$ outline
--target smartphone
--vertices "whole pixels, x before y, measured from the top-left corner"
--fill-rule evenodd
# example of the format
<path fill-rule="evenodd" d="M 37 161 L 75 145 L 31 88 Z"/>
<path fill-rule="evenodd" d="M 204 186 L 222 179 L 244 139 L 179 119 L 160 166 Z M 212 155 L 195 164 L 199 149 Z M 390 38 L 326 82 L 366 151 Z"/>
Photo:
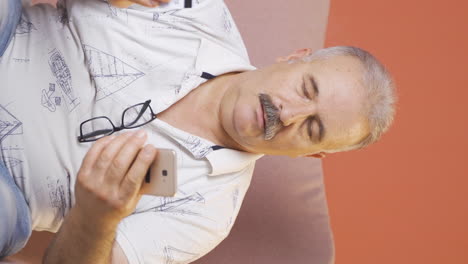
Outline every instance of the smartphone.
<path fill-rule="evenodd" d="M 157 149 L 158 153 L 155 159 L 151 165 L 146 175 L 141 189 L 142 193 L 150 195 L 172 197 L 176 194 L 177 190 L 177 161 L 176 152 L 171 149 Z"/>

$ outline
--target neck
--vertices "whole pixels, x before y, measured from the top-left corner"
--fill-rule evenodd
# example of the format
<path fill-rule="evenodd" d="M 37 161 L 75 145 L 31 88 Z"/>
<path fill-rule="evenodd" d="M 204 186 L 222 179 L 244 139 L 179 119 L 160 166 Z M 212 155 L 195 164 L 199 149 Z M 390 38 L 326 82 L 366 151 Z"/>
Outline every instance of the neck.
<path fill-rule="evenodd" d="M 228 148 L 245 151 L 242 147 L 229 136 L 224 129 L 222 123 L 222 116 L 221 112 L 223 99 L 229 89 L 233 89 L 235 87 L 240 73 L 229 73 L 217 77 L 204 83 L 204 84 L 196 90 L 200 89 L 199 93 L 196 96 L 195 104 L 193 110 L 194 113 L 199 113 L 199 116 L 204 117 L 199 119 L 197 126 L 200 132 L 216 144 Z"/>

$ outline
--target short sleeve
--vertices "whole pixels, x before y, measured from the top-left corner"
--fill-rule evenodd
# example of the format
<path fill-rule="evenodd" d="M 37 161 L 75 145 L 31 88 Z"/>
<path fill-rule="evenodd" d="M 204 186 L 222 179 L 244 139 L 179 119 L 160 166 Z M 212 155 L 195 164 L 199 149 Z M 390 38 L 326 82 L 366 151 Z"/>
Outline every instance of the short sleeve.
<path fill-rule="evenodd" d="M 165 197 L 143 196 L 134 214 L 127 217 L 119 224 L 116 239 L 131 264 L 150 263 L 157 264 L 161 263 L 182 264 L 192 262 L 208 253 L 226 238 L 232 227 L 250 182 L 253 165 L 239 173 L 232 175 L 221 176 L 217 179 L 208 178 L 214 181 L 223 182 L 223 184 L 214 184 L 207 188 L 202 187 L 199 191 L 188 193 L 178 192 L 176 196 L 172 198 Z"/>

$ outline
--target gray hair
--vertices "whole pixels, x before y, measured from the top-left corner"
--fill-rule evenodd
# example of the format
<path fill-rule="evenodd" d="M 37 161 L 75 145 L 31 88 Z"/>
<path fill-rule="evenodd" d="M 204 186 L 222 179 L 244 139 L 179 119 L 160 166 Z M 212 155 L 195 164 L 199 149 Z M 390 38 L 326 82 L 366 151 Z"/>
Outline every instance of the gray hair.
<path fill-rule="evenodd" d="M 393 121 L 395 113 L 395 104 L 397 100 L 395 92 L 395 86 L 391 76 L 385 68 L 375 57 L 365 50 L 356 47 L 344 46 L 338 46 L 318 50 L 312 54 L 303 58 L 302 61 L 322 60 L 336 56 L 350 56 L 356 58 L 361 62 L 363 69 L 362 81 L 365 88 L 364 95 L 365 101 L 363 109 L 369 129 L 369 133 L 358 143 L 335 150 L 327 150 L 328 153 L 358 149 L 365 147 L 379 140 L 384 132 L 388 130 Z"/>

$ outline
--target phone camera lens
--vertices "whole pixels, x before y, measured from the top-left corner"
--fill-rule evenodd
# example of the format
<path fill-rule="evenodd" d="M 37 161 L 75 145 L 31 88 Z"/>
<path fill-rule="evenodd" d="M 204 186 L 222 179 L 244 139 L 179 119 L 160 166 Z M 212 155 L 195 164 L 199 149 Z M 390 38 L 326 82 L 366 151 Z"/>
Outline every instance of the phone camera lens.
<path fill-rule="evenodd" d="M 167 176 L 167 170 L 163 170 L 162 173 L 163 176 Z"/>

